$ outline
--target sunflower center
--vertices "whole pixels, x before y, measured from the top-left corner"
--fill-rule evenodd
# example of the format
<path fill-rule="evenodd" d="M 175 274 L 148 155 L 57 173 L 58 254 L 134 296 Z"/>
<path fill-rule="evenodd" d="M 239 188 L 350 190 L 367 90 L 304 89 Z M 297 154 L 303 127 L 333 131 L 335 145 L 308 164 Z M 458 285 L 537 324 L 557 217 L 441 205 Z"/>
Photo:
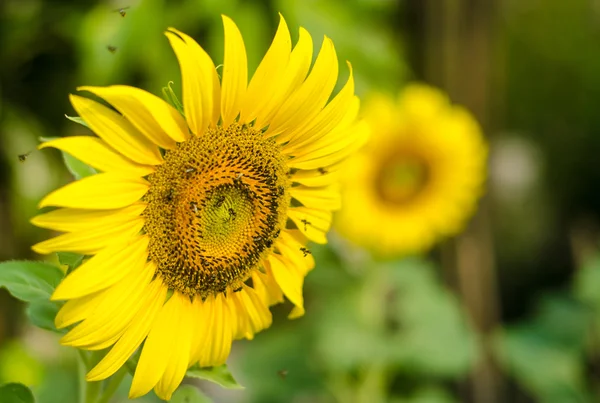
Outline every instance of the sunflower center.
<path fill-rule="evenodd" d="M 397 205 L 402 205 L 412 200 L 424 189 L 428 182 L 429 176 L 429 168 L 425 161 L 419 156 L 413 153 L 398 151 L 393 153 L 387 158 L 382 163 L 375 182 L 376 189 L 381 199 L 390 204 Z"/>
<path fill-rule="evenodd" d="M 165 153 L 165 161 L 149 178 L 150 188 L 145 197 L 147 207 L 144 213 L 146 221 L 144 229 L 150 239 L 148 256 L 157 266 L 157 272 L 170 288 L 191 296 L 198 295 L 204 298 L 210 295 L 240 288 L 270 249 L 285 224 L 287 207 L 290 200 L 288 170 L 279 146 L 272 139 L 262 139 L 262 132 L 243 126 L 233 125 L 226 129 L 219 127 L 211 129 L 199 136 L 178 144 L 176 148 Z"/>

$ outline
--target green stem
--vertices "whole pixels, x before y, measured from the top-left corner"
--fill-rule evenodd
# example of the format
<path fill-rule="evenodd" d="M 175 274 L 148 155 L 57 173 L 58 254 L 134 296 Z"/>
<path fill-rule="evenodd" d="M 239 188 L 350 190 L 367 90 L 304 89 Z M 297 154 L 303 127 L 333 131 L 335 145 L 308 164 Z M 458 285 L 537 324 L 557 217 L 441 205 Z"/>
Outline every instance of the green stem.
<path fill-rule="evenodd" d="M 86 382 L 86 384 L 85 403 L 96 403 L 98 396 L 100 393 L 102 382 Z"/>
<path fill-rule="evenodd" d="M 113 395 L 117 390 L 128 371 L 126 367 L 121 367 L 119 371 L 112 376 L 109 381 L 99 400 L 95 403 L 108 403 Z"/>

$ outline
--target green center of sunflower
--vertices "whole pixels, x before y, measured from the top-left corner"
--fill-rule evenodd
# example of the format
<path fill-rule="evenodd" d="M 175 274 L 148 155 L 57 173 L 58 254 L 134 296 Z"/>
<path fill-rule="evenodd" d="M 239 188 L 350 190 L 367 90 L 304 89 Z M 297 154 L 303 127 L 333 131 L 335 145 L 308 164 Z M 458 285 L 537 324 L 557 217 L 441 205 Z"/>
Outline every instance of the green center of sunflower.
<path fill-rule="evenodd" d="M 239 289 L 271 248 L 286 220 L 286 213 L 290 200 L 288 170 L 279 146 L 271 139 L 264 139 L 261 132 L 243 126 L 233 125 L 226 129 L 219 127 L 210 129 L 199 137 L 194 136 L 165 153 L 165 161 L 149 178 L 150 188 L 145 197 L 146 204 L 144 229 L 149 237 L 149 257 L 157 266 L 157 272 L 170 288 L 191 296 L 198 295 L 204 298 L 212 294 Z"/>
<path fill-rule="evenodd" d="M 386 158 L 381 165 L 375 181 L 376 191 L 383 201 L 389 204 L 396 205 L 403 205 L 413 200 L 417 195 L 421 193 L 426 186 L 428 182 L 430 174 L 428 165 L 423 158 L 413 153 L 402 151 L 395 151 Z"/>

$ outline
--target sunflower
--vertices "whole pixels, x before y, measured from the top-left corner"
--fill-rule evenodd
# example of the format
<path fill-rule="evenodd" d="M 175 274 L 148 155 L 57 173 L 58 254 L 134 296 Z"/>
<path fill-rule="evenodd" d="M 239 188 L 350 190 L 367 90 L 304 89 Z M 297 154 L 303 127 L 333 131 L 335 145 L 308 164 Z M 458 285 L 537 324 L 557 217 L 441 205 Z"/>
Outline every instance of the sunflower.
<path fill-rule="evenodd" d="M 411 84 L 401 93 L 397 101 L 382 95 L 375 96 L 365 103 L 365 118 L 371 126 L 374 134 L 362 151 L 346 161 L 343 173 L 343 208 L 336 220 L 336 228 L 353 242 L 366 247 L 376 254 L 389 257 L 427 251 L 438 239 L 458 233 L 467 219 L 474 211 L 482 191 L 486 175 L 487 148 L 478 125 L 468 111 L 461 107 L 451 105 L 444 94 L 428 85 Z"/>
<path fill-rule="evenodd" d="M 311 70 L 313 42 L 308 32 L 300 27 L 299 40 L 292 50 L 289 30 L 282 17 L 273 41 L 249 83 L 245 48 L 240 31 L 232 20 L 224 16 L 224 62 L 220 77 L 209 55 L 192 38 L 172 28 L 165 33 L 178 59 L 182 76 L 183 114 L 159 98 L 143 90 L 126 86 L 82 87 L 77 90 L 91 92 L 114 108 L 76 94 L 69 97 L 74 108 L 96 136 L 62 137 L 39 146 L 57 148 L 101 171 L 49 193 L 38 205 L 59 207 L 31 219 L 34 225 L 66 233 L 32 246 L 35 252 L 45 254 L 59 251 L 86 254 L 87 260 L 60 283 L 51 299 L 66 301 L 55 319 L 58 328 L 71 327 L 60 343 L 88 350 L 111 349 L 87 375 L 87 381 L 98 381 L 113 375 L 141 345 L 141 351 L 129 394 L 133 399 L 154 389 L 158 396 L 168 401 L 191 365 L 216 366 L 226 362 L 233 339 L 248 338 L 271 325 L 270 306 L 288 299 L 294 305 L 290 318 L 304 314 L 302 289 L 304 276 L 315 266 L 306 242 L 325 243 L 332 213 L 341 203 L 333 168 L 367 139 L 367 124 L 356 120 L 359 103 L 354 93 L 352 70 L 343 88 L 328 102 L 338 78 L 338 60 L 331 40 L 325 37 Z"/>

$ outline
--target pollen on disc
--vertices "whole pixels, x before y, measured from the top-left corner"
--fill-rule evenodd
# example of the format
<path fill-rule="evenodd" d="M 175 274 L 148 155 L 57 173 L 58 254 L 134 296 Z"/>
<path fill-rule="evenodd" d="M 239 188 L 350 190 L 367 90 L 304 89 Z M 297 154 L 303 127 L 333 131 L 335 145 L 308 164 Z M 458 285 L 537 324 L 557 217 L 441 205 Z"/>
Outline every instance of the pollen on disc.
<path fill-rule="evenodd" d="M 290 200 L 288 170 L 279 146 L 271 139 L 263 139 L 261 132 L 238 125 L 233 125 L 226 129 L 218 127 L 178 145 L 175 149 L 165 152 L 165 161 L 149 178 L 151 186 L 145 198 L 147 205 L 144 215 L 146 221 L 144 230 L 150 238 L 149 257 L 157 264 L 157 272 L 169 287 L 191 296 L 198 295 L 204 298 L 211 294 L 239 289 L 270 249 L 286 222 L 286 213 Z"/>

